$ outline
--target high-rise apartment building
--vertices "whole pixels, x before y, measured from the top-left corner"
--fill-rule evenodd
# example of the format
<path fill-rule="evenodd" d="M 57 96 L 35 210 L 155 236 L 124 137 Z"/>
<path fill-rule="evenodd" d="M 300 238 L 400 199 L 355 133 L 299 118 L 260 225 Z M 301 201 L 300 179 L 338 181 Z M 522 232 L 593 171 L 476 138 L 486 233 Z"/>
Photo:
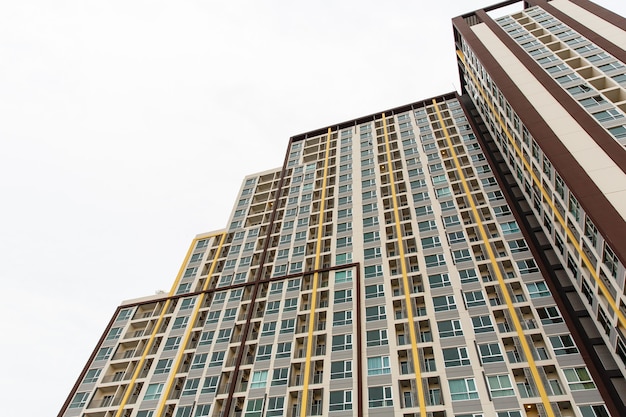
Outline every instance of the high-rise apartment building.
<path fill-rule="evenodd" d="M 170 293 L 126 301 L 118 308 L 60 412 L 65 417 L 352 416 L 507 417 L 536 416 L 597 417 L 626 415 L 626 299 L 624 283 L 626 272 L 626 189 L 624 145 L 626 130 L 626 20 L 583 0 L 526 1 L 522 12 L 494 20 L 486 13 L 507 3 L 456 18 L 453 23 L 463 94 L 450 93 L 292 137 L 282 167 L 245 178 L 227 228 L 195 237 Z"/>

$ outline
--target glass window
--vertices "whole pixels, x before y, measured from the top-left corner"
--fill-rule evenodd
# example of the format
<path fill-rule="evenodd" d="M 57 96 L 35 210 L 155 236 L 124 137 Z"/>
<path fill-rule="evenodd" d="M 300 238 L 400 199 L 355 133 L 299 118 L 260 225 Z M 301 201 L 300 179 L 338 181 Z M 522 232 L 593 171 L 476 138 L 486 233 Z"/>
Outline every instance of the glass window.
<path fill-rule="evenodd" d="M 456 367 L 461 366 L 470 365 L 470 361 L 466 347 L 456 347 L 450 348 L 443 349 L 443 354 L 445 367 Z"/>
<path fill-rule="evenodd" d="M 389 407 L 393 407 L 392 392 L 391 386 L 382 386 L 380 387 L 368 387 L 368 408 Z"/>
<path fill-rule="evenodd" d="M 152 384 L 148 385 L 147 390 L 144 396 L 144 400 L 155 400 L 159 398 L 163 390 L 164 384 L 162 383 L 158 383 L 156 384 Z"/>
<path fill-rule="evenodd" d="M 487 380 L 492 398 L 493 397 L 515 396 L 515 393 L 509 375 L 497 375 L 493 376 L 488 376 Z"/>
<path fill-rule="evenodd" d="M 391 374 L 390 361 L 388 356 L 378 356 L 376 357 L 372 357 L 367 359 L 368 369 L 368 376 L 387 374 Z"/>
<path fill-rule="evenodd" d="M 330 391 L 329 402 L 329 412 L 337 411 L 352 410 L 352 390 L 340 390 L 338 391 Z"/>
<path fill-rule="evenodd" d="M 572 338 L 569 334 L 565 335 L 555 336 L 550 336 L 549 338 L 553 347 L 555 355 L 561 355 L 579 353 Z"/>
<path fill-rule="evenodd" d="M 460 321 L 455 319 L 456 320 L 452 320 L 438 321 L 437 324 L 440 338 L 444 338 L 458 336 L 462 336 L 463 332 L 460 323 Z"/>
<path fill-rule="evenodd" d="M 343 360 L 339 361 L 331 362 L 331 372 L 330 376 L 331 380 L 333 379 L 337 379 L 352 378 L 353 373 L 352 372 L 352 360 Z"/>
<path fill-rule="evenodd" d="M 453 379 L 448 381 L 452 399 L 452 401 L 456 401 L 474 399 L 478 399 L 479 397 L 476 386 L 474 378 L 467 378 L 465 379 Z"/>
<path fill-rule="evenodd" d="M 584 390 L 595 389 L 596 387 L 586 367 L 582 367 L 578 368 L 564 369 L 563 371 L 567 380 L 569 386 L 572 391 L 579 390 Z"/>
<path fill-rule="evenodd" d="M 267 384 L 268 371 L 266 370 L 261 370 L 259 371 L 255 371 L 253 372 L 251 381 L 250 386 L 251 389 L 256 388 L 265 388 Z"/>

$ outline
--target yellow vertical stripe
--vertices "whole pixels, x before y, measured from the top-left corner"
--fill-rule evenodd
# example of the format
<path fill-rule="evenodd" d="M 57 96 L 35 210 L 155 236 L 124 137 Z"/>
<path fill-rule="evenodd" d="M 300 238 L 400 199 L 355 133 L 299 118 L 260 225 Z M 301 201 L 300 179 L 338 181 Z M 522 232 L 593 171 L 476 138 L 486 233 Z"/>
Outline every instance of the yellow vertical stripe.
<path fill-rule="evenodd" d="M 530 164 L 526 159 L 523 154 L 506 125 L 502 120 L 494 105 L 488 97 L 482 87 L 473 74 L 466 61 L 462 51 L 457 50 L 457 54 L 466 69 L 466 73 L 471 77 L 475 85 L 479 90 L 489 109 L 496 119 L 502 130 L 506 135 L 509 142 L 513 147 L 517 155 L 521 160 L 524 166 L 531 176 L 534 185 L 538 187 L 542 195 L 543 199 L 550 207 L 558 222 L 562 226 L 570 241 L 581 258 L 584 264 L 589 271 L 592 277 L 598 286 L 602 294 L 606 299 L 610 307 L 617 316 L 619 322 L 623 328 L 626 328 L 626 317 L 617 305 L 614 298 L 611 294 L 602 280 L 598 275 L 595 268 L 581 247 L 579 241 L 569 229 L 564 218 L 556 208 L 549 193 L 544 188 L 542 183 L 535 173 Z"/>
<path fill-rule="evenodd" d="M 419 360 L 419 353 L 417 343 L 417 338 L 413 313 L 413 306 L 411 298 L 411 286 L 409 286 L 405 254 L 403 244 L 403 237 L 397 200 L 395 178 L 394 178 L 389 139 L 388 130 L 385 113 L 382 113 L 383 128 L 386 152 L 387 168 L 390 180 L 390 187 L 392 191 L 392 198 L 396 233 L 398 241 L 398 245 L 400 256 L 400 260 L 406 309 L 408 317 L 409 329 L 412 351 L 413 366 L 416 376 L 416 381 L 420 411 L 420 416 L 426 416 L 426 403 L 424 389 L 421 376 L 421 368 Z"/>
<path fill-rule="evenodd" d="M 192 330 L 199 314 L 199 311 L 203 304 L 207 293 L 201 293 L 198 297 L 194 306 L 193 312 L 191 315 L 175 360 L 159 402 L 155 415 L 157 417 L 159 417 L 163 415 L 165 404 L 167 400 L 184 354 L 184 352 L 192 332 Z M 214 272 L 218 262 L 217 261 L 220 255 L 222 247 L 225 241 L 226 233 L 222 233 L 221 236 L 220 241 L 207 276 L 207 278 L 203 286 L 202 291 L 205 291 L 209 285 L 211 276 Z"/>
<path fill-rule="evenodd" d="M 433 99 L 433 104 L 447 142 L 449 150 L 466 196 L 469 203 L 476 223 L 488 254 L 490 261 L 508 309 L 531 371 L 532 376 L 539 391 L 546 412 L 549 417 L 555 416 L 550 403 L 547 392 L 543 384 L 519 319 L 499 266 L 487 233 L 481 219 L 463 171 L 439 108 L 435 100 Z"/>
<path fill-rule="evenodd" d="M 317 292 L 319 276 L 318 270 L 321 263 L 321 252 L 325 213 L 324 214 L 328 171 L 328 164 L 330 153 L 332 130 L 328 128 L 326 143 L 322 189 L 319 220 L 316 245 L 316 255 L 315 259 L 313 281 L 311 302 L 311 306 L 308 323 L 308 330 L 305 367 L 304 374 L 304 382 L 302 394 L 302 400 L 300 406 L 300 417 L 306 417 L 307 411 L 308 391 L 311 368 L 312 345 L 313 339 L 313 333 L 315 321 L 315 313 L 317 298 Z"/>
<path fill-rule="evenodd" d="M 120 417 L 126 404 L 127 404 L 137 379 L 141 372 L 147 356 L 151 349 L 159 329 L 163 321 L 165 315 L 171 304 L 171 298 L 168 298 L 160 314 L 156 324 L 146 345 L 144 351 L 131 379 L 114 417 Z M 199 238 L 195 238 L 191 243 L 189 247 L 184 260 L 180 267 L 176 278 L 167 297 L 171 297 L 175 292 L 183 275 L 183 273 L 187 265 L 192 252 L 196 245 Z M 212 235 L 202 238 L 210 238 L 216 235 Z"/>

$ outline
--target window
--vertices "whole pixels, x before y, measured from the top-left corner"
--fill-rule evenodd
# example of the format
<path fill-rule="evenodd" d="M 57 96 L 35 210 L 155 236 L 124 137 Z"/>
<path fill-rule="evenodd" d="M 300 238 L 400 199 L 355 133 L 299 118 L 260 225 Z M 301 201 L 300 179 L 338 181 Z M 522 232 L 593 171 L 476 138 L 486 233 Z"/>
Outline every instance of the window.
<path fill-rule="evenodd" d="M 622 125 L 620 126 L 619 126 L 608 128 L 608 130 L 614 137 L 618 139 L 625 138 L 626 136 L 626 125 Z M 625 78 L 626 78 L 626 74 L 622 74 Z"/>
<path fill-rule="evenodd" d="M 155 400 L 159 398 L 163 390 L 164 384 L 160 383 L 156 383 L 158 384 L 152 384 L 148 385 L 146 393 L 144 396 L 144 400 Z"/>
<path fill-rule="evenodd" d="M 338 284 L 348 282 L 352 282 L 352 270 L 349 270 L 345 271 L 339 271 L 335 272 L 335 283 Z"/>
<path fill-rule="evenodd" d="M 512 222 L 508 222 L 501 224 L 501 227 L 504 235 L 509 234 L 521 232 L 516 222 L 514 221 L 510 221 Z"/>
<path fill-rule="evenodd" d="M 194 378 L 190 379 L 187 379 L 184 385 L 181 396 L 186 396 L 195 395 L 199 386 L 199 384 L 200 378 Z"/>
<path fill-rule="evenodd" d="M 387 329 L 380 329 L 376 330 L 367 331 L 366 334 L 367 346 L 380 346 L 388 344 L 388 338 Z"/>
<path fill-rule="evenodd" d="M 193 359 L 191 367 L 191 369 L 200 369 L 204 368 L 205 365 L 208 357 L 208 353 L 203 353 L 199 354 L 196 354 Z M 170 361 L 169 365 L 170 365 L 171 368 L 171 359 L 166 359 L 166 361 Z M 229 331 L 232 329 L 228 329 Z"/>
<path fill-rule="evenodd" d="M 128 319 L 132 316 L 133 312 L 133 309 L 131 308 L 127 309 L 124 309 L 120 311 L 116 319 L 116 321 L 124 321 Z"/>
<path fill-rule="evenodd" d="M 468 269 L 464 270 L 459 270 L 459 274 L 461 282 L 462 283 L 467 283 L 474 282 L 478 281 L 477 272 L 473 269 Z"/>
<path fill-rule="evenodd" d="M 508 242 L 511 252 L 512 253 L 517 253 L 525 251 L 528 251 L 529 249 L 525 240 L 523 239 L 516 239 L 518 240 L 513 240 Z"/>
<path fill-rule="evenodd" d="M 470 253 L 468 249 L 463 249 L 459 250 L 456 250 L 452 251 L 453 259 L 454 263 L 464 262 L 469 261 L 472 259 Z"/>
<path fill-rule="evenodd" d="M 446 296 L 433 297 L 433 301 L 435 309 L 435 311 L 442 311 L 455 310 L 457 309 L 453 295 L 448 295 Z"/>
<path fill-rule="evenodd" d="M 500 347 L 498 343 L 489 343 L 483 344 L 478 345 L 479 353 L 483 364 L 486 363 L 500 362 L 504 361 Z"/>
<path fill-rule="evenodd" d="M 448 238 L 450 244 L 465 242 L 465 239 L 464 234 L 461 230 L 457 232 L 452 232 L 447 234 Z"/>
<path fill-rule="evenodd" d="M 352 230 L 352 223 L 350 222 L 345 222 L 343 223 L 338 223 L 337 226 L 337 232 L 339 233 L 346 232 Z"/>
<path fill-rule="evenodd" d="M 515 396 L 515 392 L 512 386 L 509 375 L 497 375 L 493 376 L 488 376 L 487 380 L 489 387 L 491 396 L 494 397 Z"/>
<path fill-rule="evenodd" d="M 110 358 L 113 351 L 113 347 L 104 347 L 99 350 L 94 360 L 98 361 L 99 360 L 105 360 Z"/>
<path fill-rule="evenodd" d="M 600 122 L 604 122 L 622 118 L 625 116 L 616 109 L 609 109 L 603 111 L 597 112 L 592 114 L 593 117 Z"/>
<path fill-rule="evenodd" d="M 282 334 L 291 333 L 295 332 L 295 319 L 284 319 L 286 320 L 282 320 L 281 325 L 280 333 Z"/>
<path fill-rule="evenodd" d="M 615 278 L 617 277 L 617 273 L 619 262 L 619 260 L 612 249 L 605 243 L 603 255 L 602 260 L 603 264 L 607 267 L 612 276 Z"/>
<path fill-rule="evenodd" d="M 384 297 L 384 285 L 382 284 L 377 284 L 375 285 L 370 285 L 365 287 L 365 289 L 366 299 L 371 298 Z"/>
<path fill-rule="evenodd" d="M 448 381 L 452 399 L 452 401 L 468 400 L 473 399 L 478 399 L 479 397 L 476 387 L 475 380 L 472 378 L 468 378 L 464 379 L 453 379 Z"/>
<path fill-rule="evenodd" d="M 380 233 L 377 231 L 373 232 L 370 232 L 364 233 L 364 243 L 372 242 L 381 240 L 380 239 Z M 350 241 L 351 243 L 351 239 L 350 237 Z M 339 238 L 337 241 L 339 242 Z"/>
<path fill-rule="evenodd" d="M 332 351 L 348 350 L 352 349 L 352 334 L 344 334 L 340 335 L 332 335 Z"/>
<path fill-rule="evenodd" d="M 84 407 L 87 401 L 88 395 L 89 397 L 89 392 L 80 392 L 76 393 L 69 406 L 69 408 L 80 408 Z"/>
<path fill-rule="evenodd" d="M 443 354 L 445 367 L 454 367 L 461 366 L 470 365 L 470 361 L 466 347 L 457 347 L 453 348 L 449 348 L 443 349 Z"/>
<path fill-rule="evenodd" d="M 280 301 L 272 301 L 267 303 L 266 311 L 265 314 L 268 315 L 273 314 L 277 314 L 280 310 Z"/>
<path fill-rule="evenodd" d="M 415 211 L 417 216 L 421 216 L 434 213 L 433 212 L 432 207 L 429 205 L 426 206 L 416 207 Z"/>
<path fill-rule="evenodd" d="M 504 205 L 502 206 L 498 206 L 493 208 L 496 217 L 506 216 L 511 214 L 510 207 L 509 209 L 508 205 Z"/>
<path fill-rule="evenodd" d="M 297 309 L 297 307 L 298 299 L 296 298 L 285 299 L 285 304 L 283 310 L 284 311 L 292 311 Z"/>
<path fill-rule="evenodd" d="M 352 291 L 353 290 L 350 289 L 346 290 L 339 290 L 334 292 L 334 303 L 337 304 L 348 302 L 352 302 Z"/>
<path fill-rule="evenodd" d="M 444 225 L 447 227 L 456 225 L 460 224 L 460 221 L 458 216 L 456 215 L 450 215 L 452 216 L 447 216 L 443 217 Z"/>
<path fill-rule="evenodd" d="M 216 338 L 216 343 L 227 342 L 229 341 L 231 335 L 232 329 L 230 328 L 226 328 L 228 329 L 223 329 L 219 330 L 217 340 Z"/>
<path fill-rule="evenodd" d="M 269 417 L 282 416 L 284 412 L 284 397 L 268 397 L 268 403 L 266 416 Z"/>
<path fill-rule="evenodd" d="M 346 208 L 348 209 L 344 209 L 338 210 L 338 214 L 337 216 L 338 218 L 342 218 L 347 217 L 352 215 L 352 209 L 350 208 Z"/>
<path fill-rule="evenodd" d="M 273 374 L 273 376 L 271 384 L 273 386 L 278 386 L 287 385 L 288 379 L 288 372 L 289 368 L 285 367 L 286 368 L 282 368 L 274 369 Z"/>
<path fill-rule="evenodd" d="M 83 384 L 96 382 L 101 372 L 101 369 L 89 369 L 85 375 L 85 376 L 82 382 Z"/>
<path fill-rule="evenodd" d="M 378 216 L 374 216 L 372 217 L 364 218 L 363 221 L 363 227 L 366 227 L 375 226 L 379 224 L 379 221 Z"/>
<path fill-rule="evenodd" d="M 259 371 L 255 371 L 253 372 L 251 381 L 250 386 L 251 389 L 258 388 L 265 388 L 267 383 L 268 371 L 269 370 L 261 370 Z"/>
<path fill-rule="evenodd" d="M 206 377 L 203 385 L 201 391 L 202 394 L 210 393 L 214 393 L 216 392 L 219 378 L 218 376 L 208 376 L 210 377 Z"/>
<path fill-rule="evenodd" d="M 379 356 L 373 357 L 367 359 L 368 372 L 368 376 L 387 374 L 391 374 L 390 364 L 390 360 L 388 356 Z"/>
<path fill-rule="evenodd" d="M 177 317 L 174 321 L 172 327 L 172 329 L 178 329 L 186 327 L 187 324 L 189 319 L 189 316 L 184 316 L 186 317 Z"/>
<path fill-rule="evenodd" d="M 230 308 L 225 310 L 225 315 L 224 313 L 223 321 L 225 321 L 234 320 L 234 319 L 236 315 L 237 308 Z"/>
<path fill-rule="evenodd" d="M 591 405 L 579 406 L 580 410 L 583 417 L 611 417 L 606 408 L 602 403 L 597 405 Z"/>
<path fill-rule="evenodd" d="M 215 352 L 212 354 L 211 361 L 209 364 L 209 367 L 213 367 L 222 366 L 225 354 L 225 351 L 218 351 L 220 352 Z"/>
<path fill-rule="evenodd" d="M 288 281 L 287 291 L 298 291 L 300 288 L 300 282 L 301 282 L 299 278 L 295 278 L 297 279 L 292 279 Z"/>
<path fill-rule="evenodd" d="M 207 345 L 211 344 L 214 336 L 215 331 L 205 331 L 207 332 L 202 332 L 199 343 L 199 345 Z"/>
<path fill-rule="evenodd" d="M 381 305 L 379 306 L 367 307 L 366 310 L 366 321 L 368 321 L 385 320 L 386 318 L 385 305 Z"/>
<path fill-rule="evenodd" d="M 418 222 L 418 230 L 422 232 L 431 230 L 435 230 L 437 229 L 436 222 L 433 220 L 426 220 L 428 221 L 424 221 Z"/>
<path fill-rule="evenodd" d="M 459 319 L 458 321 L 457 319 L 454 320 L 449 320 L 441 321 L 437 322 L 438 329 L 440 338 L 444 338 L 458 336 L 462 336 L 463 334 Z"/>
<path fill-rule="evenodd" d="M 347 196 L 345 197 L 340 197 L 338 200 L 338 205 L 344 205 L 351 204 L 352 202 L 352 198 L 351 196 Z"/>
<path fill-rule="evenodd" d="M 337 379 L 352 378 L 352 360 L 347 360 L 345 361 L 339 361 L 331 362 L 331 372 L 330 376 L 331 380 L 333 379 Z"/>
<path fill-rule="evenodd" d="M 330 391 L 329 402 L 329 412 L 337 411 L 352 410 L 352 390 L 340 390 L 338 391 Z"/>
<path fill-rule="evenodd" d="M 468 308 L 479 306 L 486 305 L 486 302 L 483 294 L 481 290 L 476 290 L 478 291 L 473 291 L 465 292 L 464 295 L 466 306 Z"/>
<path fill-rule="evenodd" d="M 352 311 L 348 310 L 344 311 L 333 312 L 333 326 L 337 326 L 350 325 L 352 324 Z"/>
<path fill-rule="evenodd" d="M 275 283 L 271 283 L 270 290 L 270 294 L 278 294 L 282 292 L 283 284 L 282 282 L 273 282 Z"/>
<path fill-rule="evenodd" d="M 249 399 L 247 404 L 246 411 L 244 416 L 247 417 L 261 417 L 262 415 L 264 399 L 260 398 L 262 399 Z"/>
<path fill-rule="evenodd" d="M 434 255 L 429 255 L 425 256 L 425 262 L 427 267 L 429 267 L 442 266 L 446 264 L 445 261 L 443 254 L 438 254 Z"/>
<path fill-rule="evenodd" d="M 542 324 L 546 325 L 550 324 L 554 324 L 563 322 L 563 319 L 557 307 L 555 306 L 545 307 L 537 308 L 537 312 Z"/>
<path fill-rule="evenodd" d="M 181 337 L 179 336 L 175 337 L 168 337 L 163 348 L 163 350 L 177 350 L 180 345 L 180 343 Z"/>
<path fill-rule="evenodd" d="M 263 324 L 262 333 L 261 331 L 261 336 L 271 336 L 275 334 L 276 326 L 276 321 L 271 321 L 273 322 L 267 322 Z"/>
<path fill-rule="evenodd" d="M 496 191 L 492 191 L 487 193 L 487 198 L 488 196 L 489 201 L 495 201 L 504 199 L 504 197 L 501 191 L 497 190 Z"/>
<path fill-rule="evenodd" d="M 382 265 L 377 265 L 373 266 L 366 266 L 364 269 L 364 275 L 366 279 L 375 277 L 382 276 L 383 272 L 382 271 Z"/>
<path fill-rule="evenodd" d="M 530 297 L 531 298 L 537 298 L 550 296 L 551 294 L 547 287 L 546 282 L 542 281 L 535 282 L 526 284 Z"/>
<path fill-rule="evenodd" d="M 369 408 L 388 407 L 393 407 L 392 390 L 391 386 L 382 386 L 380 387 L 368 387 L 368 404 Z"/>
<path fill-rule="evenodd" d="M 429 282 L 431 289 L 443 287 L 450 286 L 451 284 L 449 277 L 450 276 L 446 273 L 442 274 L 428 275 Z"/>
<path fill-rule="evenodd" d="M 580 390 L 584 390 L 595 389 L 596 387 L 586 367 L 580 368 L 564 369 L 563 371 L 568 382 L 569 387 L 573 391 Z"/>
<path fill-rule="evenodd" d="M 476 333 L 481 333 L 490 332 L 494 331 L 494 330 L 490 316 L 486 315 L 484 316 L 471 317 L 475 334 Z"/>
<path fill-rule="evenodd" d="M 573 354 L 578 353 L 578 349 L 576 347 L 572 338 L 569 334 L 564 335 L 556 336 L 550 336 L 549 338 L 554 350 L 555 355 L 559 356 L 560 355 Z"/>
<path fill-rule="evenodd" d="M 289 357 L 291 353 L 292 343 L 290 342 L 280 342 L 282 343 L 278 343 L 277 348 L 276 358 L 280 358 Z"/>
<path fill-rule="evenodd" d="M 440 239 L 438 235 L 433 237 L 429 237 L 423 238 L 422 237 L 421 242 L 423 249 L 427 249 L 431 248 L 440 247 L 441 245 Z"/>
<path fill-rule="evenodd" d="M 266 345 L 261 345 L 258 347 L 256 359 L 257 361 L 270 360 L 272 351 L 272 346 L 273 345 L 270 344 Z"/>
<path fill-rule="evenodd" d="M 111 329 L 107 335 L 106 340 L 114 340 L 118 339 L 121 336 L 123 329 L 124 328 L 118 327 L 114 328 L 111 328 Z"/>

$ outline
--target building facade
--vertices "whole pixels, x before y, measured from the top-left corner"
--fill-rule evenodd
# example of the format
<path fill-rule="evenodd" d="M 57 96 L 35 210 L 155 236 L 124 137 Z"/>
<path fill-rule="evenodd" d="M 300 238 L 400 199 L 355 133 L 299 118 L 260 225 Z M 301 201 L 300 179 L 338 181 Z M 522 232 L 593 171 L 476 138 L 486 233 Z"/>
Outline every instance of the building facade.
<path fill-rule="evenodd" d="M 624 200 L 622 115 L 626 69 L 623 65 L 625 47 L 615 29 L 623 20 L 584 1 L 554 0 L 550 2 L 526 2 L 523 12 L 493 20 L 485 9 L 452 20 L 464 94 L 450 93 L 291 137 L 282 168 L 245 177 L 226 229 L 195 237 L 170 292 L 125 302 L 118 308 L 58 415 L 64 417 L 357 416 L 451 417 L 592 416 L 625 415 L 624 290 Z M 535 54 L 525 42 L 547 51 Z M 560 38 L 562 28 L 576 35 Z"/>

